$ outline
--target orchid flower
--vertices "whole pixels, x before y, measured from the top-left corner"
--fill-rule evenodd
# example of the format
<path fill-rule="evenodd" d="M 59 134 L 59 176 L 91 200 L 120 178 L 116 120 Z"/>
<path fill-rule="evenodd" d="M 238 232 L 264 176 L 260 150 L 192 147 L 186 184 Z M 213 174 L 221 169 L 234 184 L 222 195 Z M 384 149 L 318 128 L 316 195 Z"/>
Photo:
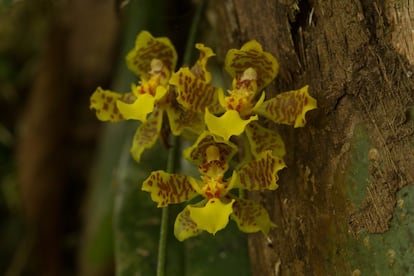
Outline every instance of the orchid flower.
<path fill-rule="evenodd" d="M 130 93 L 118 93 L 98 87 L 91 97 L 91 108 L 95 109 L 98 119 L 105 121 L 116 122 L 126 120 L 136 120 L 141 122 L 134 136 L 131 151 L 133 157 L 138 163 L 144 150 L 153 146 L 160 135 L 163 122 L 164 113 L 166 113 L 169 121 L 171 131 L 175 135 L 180 135 L 184 129 L 189 129 L 195 132 L 200 132 L 203 128 L 203 119 L 200 114 L 188 112 L 175 101 L 175 96 L 169 84 L 169 81 L 177 62 L 177 55 L 174 47 L 168 38 L 163 37 L 155 38 L 148 31 L 143 31 L 137 36 L 135 47 L 126 55 L 127 67 L 141 79 L 138 85 L 132 84 Z M 207 62 L 202 58 L 196 63 L 200 65 L 200 70 L 203 70 L 203 65 Z"/>
<path fill-rule="evenodd" d="M 241 198 L 232 194 L 231 190 L 235 188 L 244 189 L 252 191 L 277 189 L 277 172 L 285 167 L 283 160 L 274 156 L 270 151 L 264 151 L 254 160 L 241 167 L 238 171 L 234 171 L 229 178 L 224 176 L 229 166 L 229 162 L 237 150 L 235 144 L 204 131 L 194 145 L 184 152 L 184 156 L 192 162 L 198 165 L 201 179 L 196 179 L 190 176 L 179 174 L 170 174 L 163 171 L 154 171 L 143 183 L 142 190 L 150 192 L 152 200 L 158 203 L 158 207 L 163 207 L 172 204 L 188 201 L 200 195 L 204 198 L 197 203 L 187 205 L 181 213 L 177 216 L 174 227 L 174 232 L 177 239 L 181 241 L 205 231 L 214 234 L 227 226 L 230 217 L 235 221 L 241 231 L 249 233 L 260 231 L 267 235 L 269 231 L 274 225 L 271 221 L 267 212 L 261 205 L 251 200 Z"/>
<path fill-rule="evenodd" d="M 270 53 L 263 51 L 262 47 L 256 40 L 251 40 L 242 46 L 240 50 L 236 49 L 229 50 L 226 56 L 225 63 L 225 69 L 233 78 L 232 85 L 232 89 L 228 91 L 228 95 L 224 95 L 223 91 L 219 90 L 218 99 L 225 112 L 219 117 L 213 114 L 217 113 L 207 108 L 205 114 L 205 122 L 209 131 L 227 140 L 234 135 L 238 136 L 243 133 L 247 126 L 253 121 L 258 120 L 258 115 L 265 117 L 276 123 L 292 125 L 295 127 L 300 127 L 305 125 L 305 115 L 307 111 L 316 108 L 316 100 L 309 95 L 307 86 L 297 90 L 282 93 L 269 100 L 265 101 L 265 92 L 260 93 L 277 75 L 279 66 L 277 60 Z"/>

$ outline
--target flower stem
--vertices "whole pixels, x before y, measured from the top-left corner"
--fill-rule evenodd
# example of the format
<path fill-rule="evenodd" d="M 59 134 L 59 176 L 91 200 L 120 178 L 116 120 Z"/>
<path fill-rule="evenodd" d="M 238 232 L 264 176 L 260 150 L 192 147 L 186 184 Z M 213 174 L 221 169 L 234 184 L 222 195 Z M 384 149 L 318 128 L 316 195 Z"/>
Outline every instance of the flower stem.
<path fill-rule="evenodd" d="M 157 272 L 157 276 L 165 276 L 165 263 L 166 259 L 167 239 L 168 235 L 169 215 L 169 207 L 167 206 L 162 208 L 161 222 L 160 229 L 159 245 L 158 249 Z M 166 171 L 169 173 L 173 173 L 176 171 L 176 167 L 178 163 L 179 158 L 180 140 L 178 136 L 172 136 L 172 144 L 168 152 L 167 166 Z"/>
<path fill-rule="evenodd" d="M 162 209 L 160 230 L 160 234 L 158 250 L 157 271 L 157 276 L 164 276 L 165 274 L 166 253 L 167 245 L 168 230 L 169 220 L 169 207 L 167 206 Z M 183 59 L 183 65 L 187 65 L 190 63 L 195 41 L 198 27 L 199 23 L 207 1 L 202 0 L 198 6 L 190 28 L 186 46 Z M 168 153 L 167 167 L 166 170 L 168 173 L 172 173 L 176 172 L 177 167 L 179 160 L 180 138 L 176 136 L 172 136 L 172 143 Z"/>

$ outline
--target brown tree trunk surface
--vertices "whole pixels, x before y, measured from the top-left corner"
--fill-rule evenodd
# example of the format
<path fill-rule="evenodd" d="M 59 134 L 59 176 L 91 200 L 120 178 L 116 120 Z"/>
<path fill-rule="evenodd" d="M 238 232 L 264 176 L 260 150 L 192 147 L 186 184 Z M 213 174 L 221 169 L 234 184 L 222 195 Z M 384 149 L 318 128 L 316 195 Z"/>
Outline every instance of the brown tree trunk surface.
<path fill-rule="evenodd" d="M 414 177 L 413 107 L 414 103 L 414 1 L 389 1 L 273 0 L 218 0 L 210 3 L 208 17 L 213 30 L 211 37 L 222 60 L 228 48 L 237 48 L 250 39 L 257 39 L 266 50 L 275 55 L 280 63 L 280 72 L 274 84 L 266 89 L 268 98 L 280 92 L 299 88 L 306 84 L 310 84 L 310 94 L 318 100 L 318 109 L 308 113 L 306 127 L 299 129 L 275 125 L 284 138 L 287 150 L 286 161 L 288 168 L 280 172 L 279 190 L 250 196 L 259 198 L 270 211 L 277 228 L 271 232 L 269 241 L 261 234 L 251 236 L 249 244 L 254 275 L 373 275 L 377 273 L 381 275 L 414 273 L 412 249 L 414 228 L 412 224 L 414 214 L 403 206 L 412 202 Z"/>

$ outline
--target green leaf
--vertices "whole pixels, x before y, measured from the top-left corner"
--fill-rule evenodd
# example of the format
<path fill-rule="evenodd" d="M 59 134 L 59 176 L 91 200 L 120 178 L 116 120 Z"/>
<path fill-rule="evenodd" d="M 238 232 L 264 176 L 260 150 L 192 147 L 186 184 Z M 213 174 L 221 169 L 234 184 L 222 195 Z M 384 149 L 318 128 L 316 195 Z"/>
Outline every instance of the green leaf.
<path fill-rule="evenodd" d="M 153 148 L 144 153 L 140 164 L 137 164 L 130 156 L 130 148 L 134 130 L 132 127 L 128 136 L 126 134 L 121 160 L 119 164 L 119 171 L 117 175 L 115 196 L 114 219 L 115 243 L 116 269 L 116 275 L 155 275 L 156 271 L 157 254 L 161 209 L 157 208 L 155 203 L 151 201 L 150 196 L 141 190 L 142 183 L 148 176 L 151 171 L 164 167 L 166 163 L 166 159 L 165 150 L 158 144 Z"/>

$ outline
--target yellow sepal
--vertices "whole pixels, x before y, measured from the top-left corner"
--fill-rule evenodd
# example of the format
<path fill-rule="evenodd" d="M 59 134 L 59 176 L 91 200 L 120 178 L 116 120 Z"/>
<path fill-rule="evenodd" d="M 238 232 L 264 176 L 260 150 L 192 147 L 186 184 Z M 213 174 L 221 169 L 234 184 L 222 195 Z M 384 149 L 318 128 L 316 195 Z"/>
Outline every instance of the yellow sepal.
<path fill-rule="evenodd" d="M 131 149 L 131 153 L 133 158 L 138 162 L 140 162 L 141 156 L 145 149 L 151 148 L 155 143 L 160 133 L 162 122 L 163 113 L 160 109 L 155 109 L 148 117 L 147 121 L 139 126 L 134 136 Z"/>
<path fill-rule="evenodd" d="M 117 101 L 128 102 L 135 100 L 135 96 L 131 93 L 124 93 L 124 94 L 113 92 L 109 90 L 105 90 L 100 87 L 98 87 L 91 96 L 90 101 L 90 108 L 96 110 L 96 115 L 99 120 L 104 121 L 117 122 L 125 120 L 124 116 L 120 112 L 117 106 Z"/>
<path fill-rule="evenodd" d="M 277 182 L 278 178 L 278 171 L 286 167 L 284 161 L 279 157 L 274 157 L 271 150 L 267 150 L 257 155 L 257 157 L 240 168 L 239 173 L 239 181 L 237 187 L 239 188 L 246 189 L 252 191 L 257 191 L 266 189 L 270 190 L 274 190 L 278 188 Z"/>
<path fill-rule="evenodd" d="M 170 174 L 163 171 L 159 170 L 157 171 L 153 171 L 147 179 L 143 182 L 142 189 L 144 191 L 151 193 L 151 198 L 153 201 L 158 203 L 158 207 L 163 207 L 169 204 L 174 204 L 184 202 L 189 200 L 196 196 L 199 193 L 192 187 L 197 186 L 196 180 L 189 176 L 184 175 L 180 174 Z"/>
<path fill-rule="evenodd" d="M 282 93 L 271 99 L 266 101 L 261 105 L 253 110 L 256 113 L 271 120 L 276 123 L 292 125 L 296 128 L 297 127 L 302 127 L 306 124 L 305 114 L 309 111 L 317 108 L 317 102 L 314 98 L 309 95 L 308 88 L 308 84 L 300 89 Z"/>
<path fill-rule="evenodd" d="M 261 231 L 267 236 L 270 230 L 270 229 L 276 226 L 270 219 L 267 211 L 259 204 L 251 200 L 237 198 L 235 203 L 233 205 L 233 212 L 230 217 L 236 222 L 240 230 L 247 233 L 252 233 L 256 232 Z"/>
<path fill-rule="evenodd" d="M 141 31 L 138 35 L 136 39 L 135 46 L 126 56 L 126 60 L 128 68 L 142 79 L 149 79 L 151 70 L 151 62 L 155 59 L 159 59 L 166 68 L 168 72 L 173 72 L 175 68 L 177 60 L 177 55 L 176 51 L 174 47 L 168 38 L 164 37 L 154 38 L 150 33 L 146 31 Z M 167 78 L 170 76 L 166 76 Z"/>
<path fill-rule="evenodd" d="M 189 208 L 187 205 L 184 210 L 178 214 L 174 224 L 174 234 L 176 238 L 180 241 L 183 241 L 191 237 L 199 235 L 199 234 L 204 231 L 198 228 L 196 223 L 191 219 L 190 214 Z"/>
<path fill-rule="evenodd" d="M 211 79 L 211 73 L 206 69 L 208 59 L 216 54 L 210 49 L 212 48 L 206 47 L 204 44 L 198 43 L 194 46 L 200 51 L 200 53 L 199 57 L 195 64 L 191 69 L 191 70 L 194 74 L 196 76 L 204 81 L 208 83 L 210 83 Z"/>
<path fill-rule="evenodd" d="M 256 71 L 257 75 L 257 90 L 260 91 L 266 86 L 275 78 L 277 74 L 279 69 L 279 65 L 276 59 L 273 55 L 268 52 L 263 51 L 262 46 L 255 40 L 251 40 L 243 45 L 240 50 L 238 49 L 230 49 L 227 54 L 225 60 L 225 68 L 230 75 L 235 79 L 239 79 L 247 68 L 251 67 Z"/>
<path fill-rule="evenodd" d="M 169 83 L 175 86 L 177 94 L 177 101 L 183 106 L 187 109 L 197 112 L 204 112 L 205 108 L 208 107 L 215 112 L 221 109 L 218 100 L 217 96 L 221 88 L 217 88 L 213 86 L 209 83 L 197 77 L 192 73 L 188 67 L 184 67 L 179 69 L 179 71 L 173 74 L 170 79 Z"/>
<path fill-rule="evenodd" d="M 282 157 L 286 155 L 285 145 L 279 133 L 274 130 L 269 129 L 262 126 L 256 122 L 252 122 L 247 126 L 245 130 L 249 143 L 249 148 L 251 153 L 255 156 L 264 151 L 268 150 L 272 150 L 274 156 Z"/>

